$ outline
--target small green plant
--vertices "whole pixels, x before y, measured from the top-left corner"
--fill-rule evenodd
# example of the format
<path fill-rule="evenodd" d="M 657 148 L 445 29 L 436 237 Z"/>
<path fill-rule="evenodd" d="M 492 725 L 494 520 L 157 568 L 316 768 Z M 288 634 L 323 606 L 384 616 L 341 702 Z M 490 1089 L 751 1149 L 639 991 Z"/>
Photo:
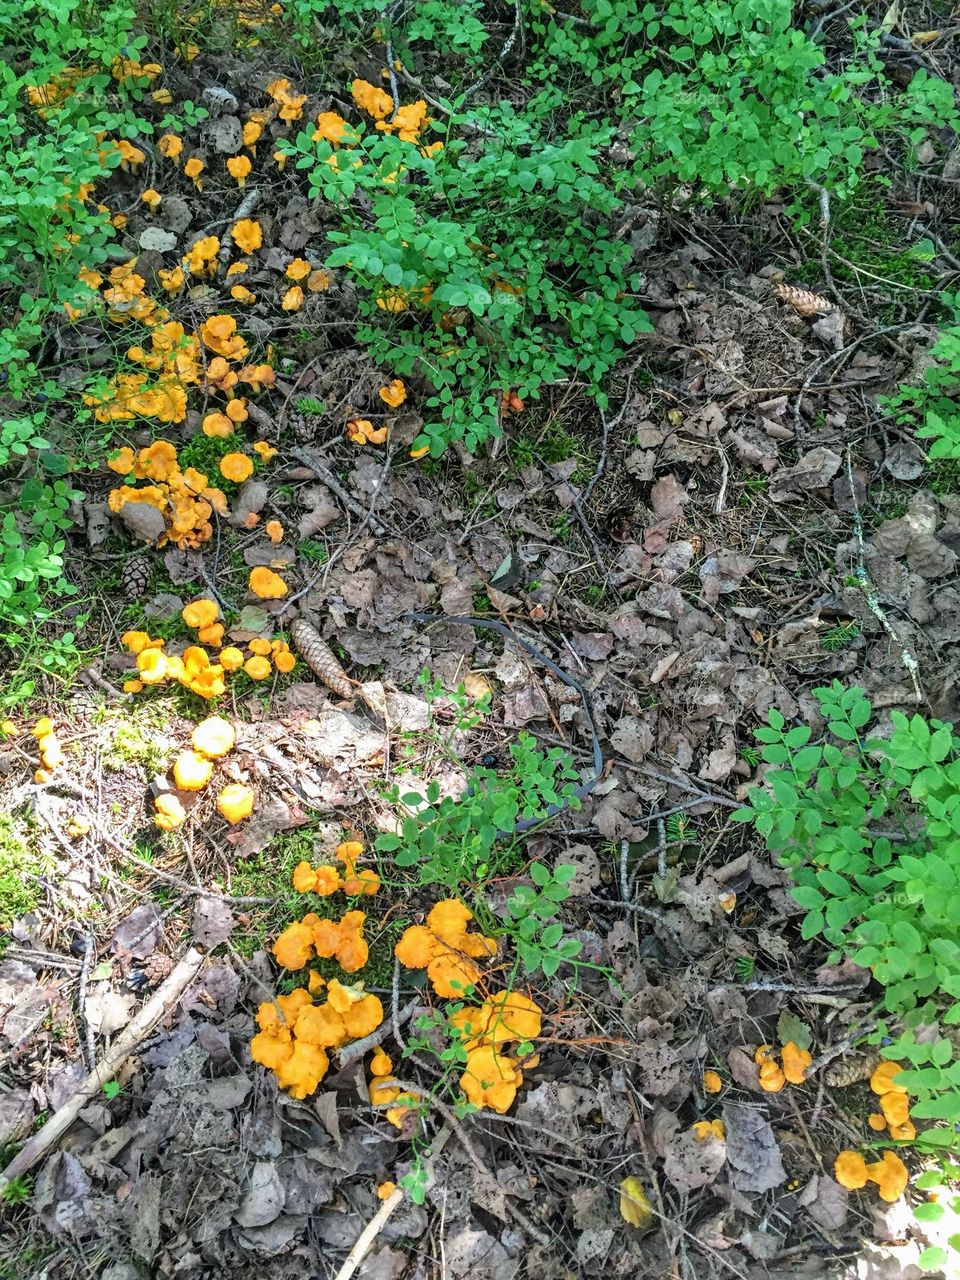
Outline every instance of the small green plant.
<path fill-rule="evenodd" d="M 439 884 L 458 892 L 463 885 L 482 885 L 511 855 L 517 823 L 547 818 L 551 806 L 566 803 L 575 808 L 580 805 L 573 791 L 576 774 L 569 756 L 556 747 L 543 754 L 529 735 L 522 735 L 509 747 L 510 767 L 500 776 L 494 769 L 478 766 L 469 773 L 467 791 L 459 798 L 441 797 L 438 783 L 431 782 L 424 793 L 391 791 L 386 798 L 408 810 L 399 835 L 383 834 L 375 842 L 379 851 L 393 854 L 398 867 L 416 868 L 421 885 Z"/>
<path fill-rule="evenodd" d="M 529 976 L 540 972 L 550 978 L 564 961 L 571 961 L 579 954 L 582 944 L 576 938 L 564 937 L 564 926 L 555 919 L 560 905 L 569 895 L 569 884 L 575 873 L 572 866 L 559 866 L 552 871 L 540 863 L 533 863 L 529 869 L 533 885 L 518 885 L 507 904 L 503 924 L 515 943 L 518 956 Z"/>
<path fill-rule="evenodd" d="M 29 1200 L 32 1194 L 32 1181 L 27 1175 L 18 1175 L 10 1180 L 5 1186 L 0 1197 L 7 1204 L 13 1205 L 24 1203 Z"/>
<path fill-rule="evenodd" d="M 952 322 L 941 328 L 930 352 L 933 362 L 926 368 L 922 386 L 901 386 L 894 396 L 881 398 L 880 403 L 888 410 L 899 425 L 912 426 L 920 439 L 933 439 L 927 453 L 930 459 L 960 459 L 960 405 L 957 398 L 960 391 L 960 295 L 944 295 L 943 300 L 952 313 Z"/>
<path fill-rule="evenodd" d="M 860 634 L 860 627 L 854 620 L 850 622 L 836 625 L 828 629 L 821 638 L 821 647 L 827 651 L 834 652 L 841 650 L 853 642 Z"/>
<path fill-rule="evenodd" d="M 742 955 L 737 958 L 735 965 L 735 971 L 738 978 L 741 982 L 747 982 L 751 980 L 755 971 L 755 961 L 754 957 L 747 955 Z"/>
<path fill-rule="evenodd" d="M 919 1025 L 960 1023 L 960 775 L 960 739 L 949 724 L 892 711 L 892 731 L 887 738 L 865 736 L 874 712 L 863 691 L 834 683 L 814 691 L 827 726 L 823 742 L 812 742 L 809 726 L 787 727 L 783 715 L 772 708 L 766 725 L 756 730 L 764 761 L 774 767 L 748 795 L 749 806 L 734 813 L 733 820 L 752 823 L 793 876 L 792 896 L 805 911 L 800 930 L 804 938 L 823 937 L 832 947 L 831 962 L 846 957 L 869 969 L 882 988 L 882 1015 L 872 1040 L 884 1043 L 883 1056 L 911 1064 L 901 1081 L 919 1099 L 910 1111 L 916 1117 L 951 1121 L 950 1128 L 926 1130 L 916 1141 L 927 1148 L 955 1148 L 954 1122 L 960 1121 L 960 1065 L 948 1036 L 915 1036 Z"/>

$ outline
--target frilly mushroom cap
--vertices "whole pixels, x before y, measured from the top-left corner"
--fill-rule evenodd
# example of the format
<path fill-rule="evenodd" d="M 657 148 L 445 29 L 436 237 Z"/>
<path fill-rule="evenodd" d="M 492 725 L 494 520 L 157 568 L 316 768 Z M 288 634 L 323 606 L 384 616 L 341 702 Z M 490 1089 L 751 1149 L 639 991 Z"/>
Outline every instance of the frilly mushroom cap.
<path fill-rule="evenodd" d="M 312 932 L 313 942 L 318 956 L 324 958 L 330 958 L 335 955 L 341 942 L 341 930 L 338 922 L 326 919 L 318 921 Z"/>
<path fill-rule="evenodd" d="M 840 1152 L 835 1160 L 834 1171 L 836 1180 L 840 1185 L 848 1190 L 856 1190 L 865 1186 L 868 1179 L 867 1165 L 862 1155 L 850 1150 Z"/>
<path fill-rule="evenodd" d="M 329 1060 L 323 1049 L 298 1039 L 294 1044 L 293 1053 L 276 1072 L 279 1085 L 290 1093 L 294 1099 L 303 1099 L 313 1093 L 328 1070 Z"/>
<path fill-rule="evenodd" d="M 893 1203 L 903 1194 L 909 1179 L 908 1170 L 898 1155 L 893 1151 L 885 1150 L 881 1160 L 866 1166 L 866 1177 L 877 1184 L 880 1198 L 889 1203 Z"/>
<path fill-rule="evenodd" d="M 778 1063 L 772 1059 L 767 1059 L 761 1063 L 759 1071 L 759 1082 L 761 1089 L 767 1092 L 778 1092 L 782 1090 L 786 1082 L 786 1078 Z"/>
<path fill-rule="evenodd" d="M 146 648 L 136 655 L 136 663 L 140 679 L 146 684 L 153 684 L 162 682 L 168 674 L 168 661 L 166 657 L 158 648 Z"/>
<path fill-rule="evenodd" d="M 479 979 L 480 971 L 470 958 L 451 952 L 447 954 L 435 955 L 427 967 L 428 976 L 435 992 L 443 998 L 458 998 L 468 994 L 468 988 L 473 987 Z"/>
<path fill-rule="evenodd" d="M 342 1016 L 328 1003 L 323 1005 L 306 1008 L 301 1011 L 297 1018 L 295 1030 L 298 1040 L 324 1048 L 334 1048 L 344 1043 L 348 1035 Z"/>
<path fill-rule="evenodd" d="M 260 599 L 279 599 L 286 595 L 289 589 L 286 583 L 277 573 L 263 566 L 258 566 L 250 570 L 249 581 L 249 590 Z"/>
<path fill-rule="evenodd" d="M 210 780 L 213 770 L 213 762 L 205 756 L 194 750 L 185 750 L 178 755 L 173 768 L 173 776 L 177 787 L 182 790 L 191 791 L 201 790 Z"/>
<path fill-rule="evenodd" d="M 221 716 L 211 716 L 198 723 L 192 733 L 191 739 L 194 750 L 211 759 L 224 757 L 235 745 L 235 732 L 231 723 Z"/>
<path fill-rule="evenodd" d="M 393 1068 L 392 1060 L 381 1048 L 377 1048 L 374 1052 L 370 1064 L 370 1071 L 375 1076 L 387 1076 L 392 1072 Z"/>
<path fill-rule="evenodd" d="M 205 598 L 201 598 L 186 605 L 181 612 L 181 616 L 186 625 L 194 630 L 213 624 L 219 616 L 219 606 L 212 600 Z"/>
<path fill-rule="evenodd" d="M 887 1123 L 892 1127 L 906 1124 L 909 1118 L 909 1100 L 908 1095 L 895 1090 L 891 1090 L 880 1096 L 880 1107 Z"/>
<path fill-rule="evenodd" d="M 266 1032 L 261 1031 L 252 1038 L 250 1045 L 251 1056 L 254 1061 L 276 1073 L 289 1061 L 294 1051 L 294 1044 L 288 1031 L 285 1039 Z"/>
<path fill-rule="evenodd" d="M 218 812 L 231 824 L 235 824 L 249 817 L 253 810 L 254 794 L 252 790 L 242 784 L 230 784 L 222 790 L 217 803 Z"/>
<path fill-rule="evenodd" d="M 880 1063 L 870 1077 L 870 1087 L 875 1094 L 882 1095 L 891 1091 L 906 1092 L 905 1086 L 896 1083 L 895 1077 L 904 1070 L 902 1063 L 889 1060 Z"/>
<path fill-rule="evenodd" d="M 424 925 L 411 925 L 404 932 L 395 947 L 395 957 L 405 968 L 418 969 L 426 968 L 437 953 L 438 943 L 434 936 Z"/>
<path fill-rule="evenodd" d="M 296 892 L 305 893 L 315 890 L 317 882 L 317 874 L 307 861 L 302 861 L 295 867 L 292 878 L 292 886 Z"/>
<path fill-rule="evenodd" d="M 366 965 L 369 955 L 368 945 L 360 934 L 352 932 L 343 933 L 335 953 L 337 961 L 345 972 L 351 973 L 359 971 Z"/>
<path fill-rule="evenodd" d="M 487 1106 L 501 1114 L 505 1113 L 514 1101 L 518 1085 L 522 1082 L 522 1075 L 510 1060 L 497 1053 L 493 1046 L 481 1045 L 468 1055 L 466 1067 L 460 1079 L 460 1084 L 469 1101 L 479 1107 Z"/>
<path fill-rule="evenodd" d="M 174 830 L 184 823 L 187 815 L 179 798 L 171 793 L 162 793 L 155 798 L 155 810 L 154 823 L 161 830 Z"/>
<path fill-rule="evenodd" d="M 252 475 L 254 468 L 253 462 L 248 455 L 237 452 L 233 452 L 225 455 L 220 461 L 219 468 L 222 475 L 227 479 L 236 483 L 242 483 Z"/>
<path fill-rule="evenodd" d="M 383 1005 L 377 996 L 368 994 L 359 1001 L 353 1004 L 342 1016 L 349 1036 L 354 1039 L 360 1039 L 372 1033 L 382 1024 L 384 1017 Z"/>
<path fill-rule="evenodd" d="M 517 1040 L 533 1040 L 541 1034 L 542 1014 L 538 1005 L 520 991 L 499 992 L 484 1001 L 484 1008 L 489 1011 L 487 1032 L 495 1043 Z"/>
<path fill-rule="evenodd" d="M 364 998 L 363 992 L 355 987 L 346 986 L 337 979 L 332 979 L 328 984 L 328 1003 L 340 1014 L 346 1013 L 352 1006 Z"/>
<path fill-rule="evenodd" d="M 314 930 L 304 922 L 295 921 L 286 927 L 277 938 L 273 947 L 273 953 L 277 961 L 282 967 L 294 970 L 302 969 L 314 953 Z"/>
<path fill-rule="evenodd" d="M 473 917 L 472 913 L 463 903 L 456 899 L 448 899 L 438 902 L 427 916 L 427 926 L 434 936 L 451 947 L 458 947 L 468 924 Z"/>
<path fill-rule="evenodd" d="M 330 896 L 340 888 L 341 882 L 337 869 L 328 865 L 323 865 L 315 869 L 315 878 L 314 892 L 323 897 Z"/>
<path fill-rule="evenodd" d="M 219 657 L 220 663 L 227 672 L 232 672 L 237 670 L 244 664 L 244 656 L 241 650 L 233 646 L 227 646 L 220 651 Z"/>
<path fill-rule="evenodd" d="M 243 665 L 244 672 L 252 679 L 259 681 L 269 678 L 272 670 L 270 662 L 266 657 L 255 655 L 245 661 Z"/>
<path fill-rule="evenodd" d="M 808 1050 L 799 1048 L 794 1042 L 790 1041 L 783 1045 L 781 1052 L 782 1071 L 786 1080 L 792 1084 L 799 1085 L 804 1083 L 806 1076 L 806 1072 L 812 1064 L 812 1056 Z"/>

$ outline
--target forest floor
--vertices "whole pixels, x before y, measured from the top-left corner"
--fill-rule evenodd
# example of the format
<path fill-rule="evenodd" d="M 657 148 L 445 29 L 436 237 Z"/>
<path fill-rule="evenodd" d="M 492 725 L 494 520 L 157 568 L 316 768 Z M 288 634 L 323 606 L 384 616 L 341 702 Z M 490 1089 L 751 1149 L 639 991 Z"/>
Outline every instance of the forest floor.
<path fill-rule="evenodd" d="M 386 788 L 461 794 L 475 768 L 507 773 L 521 733 L 569 753 L 581 783 L 590 778 L 594 728 L 604 756 L 600 781 L 581 801 L 510 846 L 487 880 L 494 917 L 535 863 L 576 868 L 560 920 L 581 945 L 580 960 L 536 981 L 544 1032 L 513 1111 L 467 1115 L 430 1161 L 425 1203 L 403 1198 L 356 1272 L 369 1280 L 408 1277 L 909 1277 L 920 1247 L 905 1207 L 845 1192 L 830 1176 L 836 1151 L 864 1140 L 871 1061 L 848 1047 L 874 1002 L 869 975 L 800 937 L 786 874 L 731 815 L 759 774 L 753 731 L 771 708 L 816 725 L 814 688 L 836 679 L 863 687 L 878 710 L 916 707 L 911 654 L 928 713 L 958 719 L 960 496 L 954 464 L 934 464 L 876 403 L 923 367 L 940 293 L 959 274 L 949 241 L 959 213 L 956 184 L 900 168 L 885 155 L 827 227 L 795 229 L 781 204 L 637 207 L 629 231 L 652 325 L 610 379 L 605 416 L 571 383 L 527 404 L 477 456 L 409 457 L 421 419 L 415 378 L 401 407 L 385 415 L 377 390 L 393 377 L 351 340 L 354 296 L 335 270 L 292 312 L 281 310 L 291 258 L 320 269 L 322 213 L 261 145 L 245 192 L 225 172 L 218 137 L 272 102 L 267 87 L 285 75 L 312 116 L 350 103 L 313 86 L 276 50 L 182 63 L 164 80 L 176 99 L 219 104 L 202 129 L 211 155 L 203 192 L 159 155 L 103 190 L 150 290 L 171 256 L 243 215 L 259 220 L 264 237 L 241 280 L 257 301 L 231 310 L 252 350 L 270 351 L 277 382 L 256 397 L 246 430 L 277 450 L 244 485 L 228 486 L 232 516 L 217 520 L 216 546 L 144 552 L 107 506 L 120 478 L 101 461 L 84 472 L 66 570 L 82 601 L 65 614 L 83 660 L 60 676 L 38 674 L 29 651 L 7 673 L 6 688 L 35 684 L 0 750 L 0 1134 L 9 1156 L 66 1101 L 193 945 L 206 955 L 194 979 L 3 1211 L 0 1275 L 18 1280 L 333 1276 L 379 1206 L 378 1189 L 410 1171 L 411 1139 L 370 1106 L 362 1059 L 330 1071 L 316 1095 L 295 1101 L 249 1055 L 257 1005 L 279 989 L 271 943 L 301 909 L 289 878 L 299 861 L 328 861 L 346 833 L 368 844 L 397 821 Z M 211 593 L 222 606 L 230 645 L 283 634 L 298 614 L 318 628 L 359 692 L 346 699 L 314 679 L 303 663 L 260 683 L 239 673 L 218 708 L 238 729 L 223 776 L 256 789 L 254 817 L 231 827 L 202 792 L 182 829 L 163 835 L 153 825 L 153 795 L 204 706 L 174 685 L 122 692 L 134 666 L 119 637 L 140 629 L 176 648 L 192 642 L 180 609 Z M 393 969 L 398 930 L 429 910 L 430 896 L 381 859 L 381 893 L 365 902 L 371 961 L 364 980 L 390 1010 L 414 1002 L 409 1028 L 436 1002 L 415 971 Z M 804 1084 L 768 1094 L 759 1087 L 755 1049 L 808 1038 L 817 1067 Z M 177 320 L 195 327 L 220 310 L 234 282 L 222 273 L 164 301 Z M 200 399 L 170 432 L 184 466 L 216 471 L 224 442 L 200 432 Z M 58 370 L 114 357 L 94 320 L 58 335 Z M 43 714 L 53 721 L 66 761 L 38 786 L 32 724 Z M 537 647 L 588 691 L 589 703 L 504 634 L 442 619 L 493 619 Z M 619 1185 L 636 1176 L 653 1206 L 650 1230 L 632 1229 L 619 1213 Z M 446 1121 L 444 1096 L 414 1060 L 401 1073 L 440 1101 L 421 1120 L 420 1150 Z M 246 581 L 252 566 L 277 569 L 299 599 L 251 600 Z M 342 426 L 357 416 L 390 428 L 386 445 L 357 445 Z M 827 302 L 806 315 L 776 285 L 812 291 Z M 413 695 L 376 714 L 376 685 Z M 874 586 L 886 623 L 861 589 L 860 569 Z M 123 443 L 145 448 L 158 436 L 137 428 Z M 154 214 L 138 198 L 145 186 L 163 196 Z M 705 1092 L 704 1071 L 719 1073 L 721 1092 Z M 719 1118 L 724 1137 L 690 1129 Z M 483 689 L 490 707 L 467 715 Z"/>

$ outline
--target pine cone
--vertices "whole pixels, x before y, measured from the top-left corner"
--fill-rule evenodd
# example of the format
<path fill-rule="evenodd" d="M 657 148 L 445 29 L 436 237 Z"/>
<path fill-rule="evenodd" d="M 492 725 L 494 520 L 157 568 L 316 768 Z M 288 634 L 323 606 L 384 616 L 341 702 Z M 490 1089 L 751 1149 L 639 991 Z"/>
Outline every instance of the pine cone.
<path fill-rule="evenodd" d="M 809 290 L 783 283 L 777 283 L 774 287 L 775 291 L 780 298 L 794 309 L 801 317 L 810 318 L 824 314 L 834 309 L 834 304 L 828 299 Z"/>
<path fill-rule="evenodd" d="M 344 698 L 352 697 L 354 692 L 353 685 L 335 656 L 315 628 L 303 619 L 298 617 L 290 626 L 289 633 L 293 646 L 319 680 L 334 692 Z"/>
<path fill-rule="evenodd" d="M 845 1054 L 837 1061 L 828 1066 L 823 1073 L 823 1079 L 827 1086 L 834 1088 L 846 1087 L 868 1079 L 882 1059 L 878 1052 L 871 1050 L 864 1055 L 852 1056 Z"/>
<path fill-rule="evenodd" d="M 149 588 L 152 576 L 152 562 L 147 555 L 137 554 L 127 559 L 124 564 L 122 572 L 122 587 L 125 597 L 129 600 L 139 600 L 146 594 Z"/>
<path fill-rule="evenodd" d="M 144 961 L 143 970 L 148 982 L 152 986 L 159 984 L 169 975 L 173 967 L 173 961 L 167 956 L 161 953 L 156 952 Z"/>

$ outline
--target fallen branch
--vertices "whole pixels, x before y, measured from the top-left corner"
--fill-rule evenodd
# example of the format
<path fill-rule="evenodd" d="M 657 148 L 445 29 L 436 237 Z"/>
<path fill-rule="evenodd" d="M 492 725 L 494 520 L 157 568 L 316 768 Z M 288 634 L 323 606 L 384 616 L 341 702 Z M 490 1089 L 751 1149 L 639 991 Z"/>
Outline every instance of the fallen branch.
<path fill-rule="evenodd" d="M 365 521 L 375 535 L 382 536 L 387 532 L 385 526 L 378 520 L 355 498 L 346 490 L 329 469 L 317 456 L 303 449 L 292 449 L 290 455 L 315 474 L 317 479 L 334 494 L 347 509 Z"/>
<path fill-rule="evenodd" d="M 102 1060 L 90 1073 L 68 1101 L 29 1139 L 0 1175 L 0 1196 L 13 1179 L 26 1173 L 53 1148 L 88 1103 L 100 1094 L 105 1083 L 114 1079 L 125 1061 L 151 1032 L 158 1021 L 176 1002 L 198 973 L 204 958 L 198 950 L 191 948 L 178 963 L 168 977 L 113 1043 Z"/>

